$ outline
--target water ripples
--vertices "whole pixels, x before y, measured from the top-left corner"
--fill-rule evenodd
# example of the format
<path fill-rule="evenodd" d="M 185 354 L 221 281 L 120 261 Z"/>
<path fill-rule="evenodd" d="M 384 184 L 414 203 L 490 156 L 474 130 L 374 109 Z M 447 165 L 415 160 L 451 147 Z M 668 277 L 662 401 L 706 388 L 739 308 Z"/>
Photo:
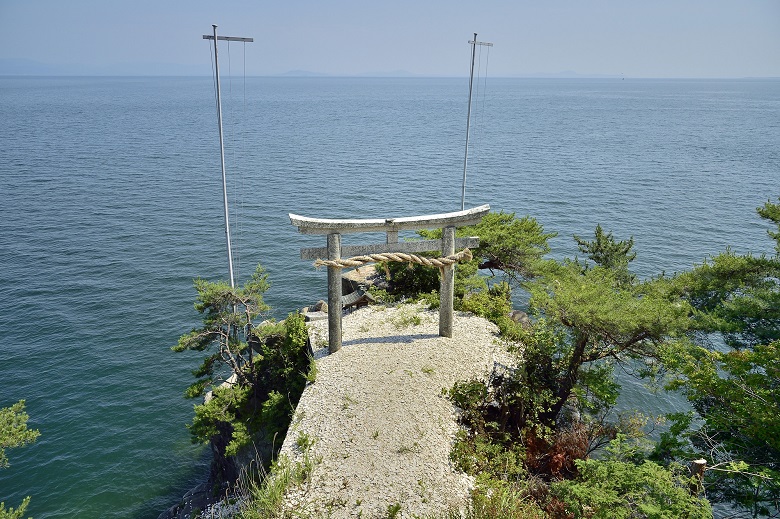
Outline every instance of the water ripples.
<path fill-rule="evenodd" d="M 169 351 L 179 335 L 197 324 L 192 278 L 226 278 L 218 150 L 211 81 L 206 78 L 0 78 L 0 140 L 0 174 L 4 196 L 0 211 L 0 313 L 7 320 L 0 343 L 0 371 L 5 392 L 0 406 L 26 398 L 31 424 L 43 433 L 37 444 L 11 453 L 12 467 L 0 473 L 1 498 L 13 504 L 32 494 L 31 515 L 43 519 L 73 517 L 154 517 L 201 477 L 208 458 L 201 448 L 191 445 L 184 424 L 191 419 L 191 403 L 180 398 L 199 356 Z M 531 215 L 560 236 L 551 241 L 556 258 L 577 253 L 571 234 L 590 235 L 598 222 L 620 239 L 635 236 L 640 276 L 683 270 L 730 245 L 740 252 L 771 252 L 772 246 L 754 209 L 777 193 L 780 176 L 780 81 L 718 81 L 500 80 L 489 81 L 486 101 L 474 118 L 466 197 L 468 206 L 490 203 L 494 210 Z M 261 261 L 273 282 L 267 297 L 276 317 L 325 297 L 325 273 L 298 259 L 300 247 L 324 246 L 324 237 L 300 235 L 289 223 L 287 212 L 320 217 L 387 217 L 459 210 L 467 81 L 454 79 L 249 78 L 246 107 L 236 97 L 223 99 L 234 243 L 242 282 Z M 641 391 L 634 391 L 634 405 L 656 405 Z M 358 243 L 382 238 L 358 235 L 344 241 Z"/>

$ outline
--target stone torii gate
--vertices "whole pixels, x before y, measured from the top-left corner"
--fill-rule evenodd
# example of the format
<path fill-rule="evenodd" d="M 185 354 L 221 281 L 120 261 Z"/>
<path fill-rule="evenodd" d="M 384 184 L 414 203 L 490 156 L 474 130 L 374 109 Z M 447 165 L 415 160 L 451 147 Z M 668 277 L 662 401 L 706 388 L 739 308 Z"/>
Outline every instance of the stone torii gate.
<path fill-rule="evenodd" d="M 429 251 L 439 251 L 446 257 L 455 257 L 455 249 L 479 246 L 479 238 L 455 238 L 455 228 L 478 224 L 491 208 L 486 204 L 475 208 L 449 213 L 389 219 L 321 219 L 289 214 L 290 221 L 303 234 L 327 235 L 327 247 L 301 249 L 301 259 L 310 260 L 326 257 L 330 263 L 338 263 L 342 257 L 395 253 L 405 254 Z M 341 266 L 328 265 L 328 303 L 329 349 L 331 354 L 341 349 L 342 335 L 342 301 Z M 453 329 L 454 265 L 451 259 L 450 264 L 441 266 L 439 335 L 445 337 L 452 337 Z M 341 246 L 341 233 L 386 232 L 386 243 L 350 246 Z M 398 243 L 398 231 L 429 229 L 442 228 L 442 240 L 426 240 Z"/>

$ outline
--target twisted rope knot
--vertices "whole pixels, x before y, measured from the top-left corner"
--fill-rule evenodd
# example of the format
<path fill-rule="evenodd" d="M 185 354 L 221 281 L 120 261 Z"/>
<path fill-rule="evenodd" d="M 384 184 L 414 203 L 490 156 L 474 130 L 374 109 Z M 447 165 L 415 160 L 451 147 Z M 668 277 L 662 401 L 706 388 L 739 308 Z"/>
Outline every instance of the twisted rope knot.
<path fill-rule="evenodd" d="M 414 254 L 398 253 L 387 253 L 358 256 L 346 259 L 334 260 L 326 260 L 318 259 L 314 262 L 314 266 L 318 268 L 324 266 L 330 267 L 347 268 L 358 267 L 368 263 L 372 263 L 385 261 L 414 263 L 422 265 L 439 267 L 440 268 L 462 262 L 472 260 L 472 253 L 467 247 L 461 251 L 455 254 L 446 257 L 432 258 L 422 257 Z"/>

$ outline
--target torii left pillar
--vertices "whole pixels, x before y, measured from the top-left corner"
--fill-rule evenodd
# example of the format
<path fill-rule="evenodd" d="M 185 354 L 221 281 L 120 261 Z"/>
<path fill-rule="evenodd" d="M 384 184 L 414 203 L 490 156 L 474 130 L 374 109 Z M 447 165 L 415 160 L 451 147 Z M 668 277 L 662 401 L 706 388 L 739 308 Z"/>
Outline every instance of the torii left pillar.
<path fill-rule="evenodd" d="M 334 353 L 339 350 L 341 346 L 342 328 L 342 294 L 341 267 L 329 267 L 327 271 L 328 297 L 328 318 L 329 340 L 329 352 Z M 341 233 L 331 233 L 327 235 L 327 256 L 329 260 L 337 260 L 341 259 Z"/>

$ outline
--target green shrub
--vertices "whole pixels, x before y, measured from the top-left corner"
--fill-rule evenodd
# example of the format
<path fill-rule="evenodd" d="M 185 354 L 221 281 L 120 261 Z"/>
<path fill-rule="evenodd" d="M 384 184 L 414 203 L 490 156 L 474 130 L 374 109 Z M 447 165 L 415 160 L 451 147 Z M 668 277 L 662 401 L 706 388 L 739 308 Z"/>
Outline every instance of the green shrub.
<path fill-rule="evenodd" d="M 516 485 L 495 484 L 491 485 L 484 485 L 473 492 L 471 506 L 466 515 L 467 519 L 544 519 L 548 517 L 545 513 L 534 501 L 530 499 L 527 490 L 518 488 Z"/>
<path fill-rule="evenodd" d="M 208 442 L 218 434 L 228 432 L 231 438 L 226 447 L 225 455 L 234 455 L 244 446 L 251 444 L 253 437 L 262 433 L 264 440 L 270 440 L 276 435 L 283 436 L 288 428 L 292 414 L 307 381 L 307 374 L 312 373 L 310 366 L 313 362 L 306 345 L 308 337 L 303 316 L 291 313 L 282 323 L 273 323 L 252 329 L 249 340 L 251 347 L 256 353 L 252 359 L 252 376 L 246 384 L 224 385 L 213 390 L 211 399 L 203 404 L 195 406 L 195 416 L 189 428 L 195 442 Z"/>
<path fill-rule="evenodd" d="M 463 297 L 461 305 L 462 310 L 468 311 L 485 318 L 497 324 L 504 320 L 509 319 L 508 315 L 512 309 L 510 296 L 511 292 L 508 283 L 502 282 L 492 286 L 490 289 L 468 294 Z"/>
<path fill-rule="evenodd" d="M 580 475 L 575 479 L 552 483 L 550 487 L 550 497 L 563 504 L 567 515 L 576 519 L 584 518 L 603 519 L 651 519 L 674 519 L 683 517 L 691 519 L 708 519 L 713 516 L 708 500 L 691 495 L 689 488 L 690 479 L 683 468 L 675 465 L 668 469 L 648 460 L 638 464 L 617 459 L 613 454 L 604 460 L 589 459 L 575 461 Z M 613 446 L 622 442 L 620 438 L 613 441 Z"/>
<path fill-rule="evenodd" d="M 239 519 L 289 519 L 307 517 L 298 511 L 286 510 L 283 505 L 284 496 L 287 490 L 308 480 L 315 465 L 321 461 L 313 458 L 307 451 L 301 463 L 294 463 L 284 456 L 276 460 L 271 466 L 270 471 L 261 473 L 259 480 L 251 479 L 243 484 L 247 489 L 248 499 L 238 515 Z"/>
<path fill-rule="evenodd" d="M 385 262 L 377 266 L 377 270 L 384 269 L 387 276 L 390 287 L 390 291 L 395 297 L 402 296 L 409 298 L 413 298 L 422 293 L 430 292 L 439 288 L 439 269 L 435 267 L 431 267 L 412 263 L 390 262 Z"/>
<path fill-rule="evenodd" d="M 41 433 L 37 430 L 29 429 L 27 425 L 29 417 L 25 410 L 25 401 L 21 400 L 8 407 L 0 408 L 0 469 L 9 467 L 9 463 L 5 449 L 23 446 L 35 442 Z M 21 519 L 25 513 L 30 501 L 29 495 L 16 508 L 10 507 L 6 508 L 5 502 L 0 502 L 0 519 Z"/>
<path fill-rule="evenodd" d="M 23 519 L 25 513 L 30 501 L 30 497 L 28 495 L 16 509 L 12 507 L 6 508 L 5 503 L 0 501 L 0 519 Z"/>

